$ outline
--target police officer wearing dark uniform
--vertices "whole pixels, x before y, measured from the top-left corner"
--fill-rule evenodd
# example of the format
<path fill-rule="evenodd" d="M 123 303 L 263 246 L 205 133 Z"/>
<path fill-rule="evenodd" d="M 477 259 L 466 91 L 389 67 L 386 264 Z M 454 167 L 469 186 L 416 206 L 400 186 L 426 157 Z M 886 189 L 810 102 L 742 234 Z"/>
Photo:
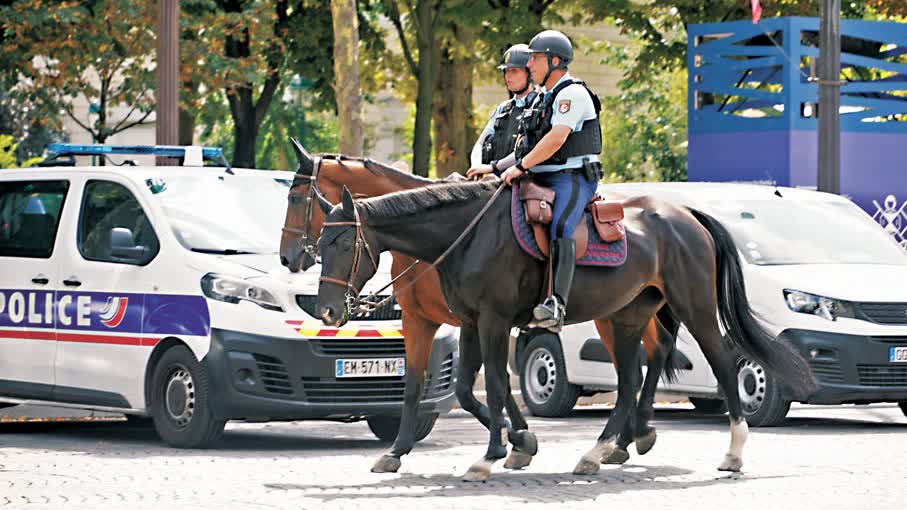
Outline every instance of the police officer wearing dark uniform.
<path fill-rule="evenodd" d="M 529 47 L 525 44 L 518 44 L 510 47 L 504 54 L 502 62 L 497 68 L 503 72 L 505 84 L 511 97 L 498 105 L 476 142 L 471 154 L 471 167 L 466 177 L 476 177 L 492 173 L 499 175 L 507 168 L 515 163 L 515 159 L 512 155 L 518 133 L 519 120 L 524 110 L 533 100 L 535 96 L 527 65 L 530 57 Z M 509 160 L 504 158 L 510 156 Z"/>
<path fill-rule="evenodd" d="M 522 114 L 519 137 L 515 150 L 516 163 L 501 174 L 501 178 L 509 184 L 529 173 L 534 182 L 555 190 L 556 194 L 550 231 L 550 263 L 553 267 L 553 294 L 532 311 L 539 326 L 558 333 L 563 326 L 567 301 L 572 284 L 575 266 L 575 242 L 572 238 L 576 226 L 583 217 L 584 208 L 596 192 L 597 184 L 602 174 L 598 157 L 602 147 L 599 119 L 600 105 L 598 97 L 582 82 L 571 77 L 566 68 L 573 58 L 572 44 L 566 36 L 559 31 L 547 30 L 536 35 L 529 44 L 530 58 L 528 65 L 533 81 L 542 87 L 534 101 Z"/>

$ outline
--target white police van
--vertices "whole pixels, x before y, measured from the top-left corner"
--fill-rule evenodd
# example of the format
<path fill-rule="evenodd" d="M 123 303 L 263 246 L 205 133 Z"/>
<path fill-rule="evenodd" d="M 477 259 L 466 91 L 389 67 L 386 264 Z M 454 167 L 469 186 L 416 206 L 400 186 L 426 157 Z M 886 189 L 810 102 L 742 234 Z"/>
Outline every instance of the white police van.
<path fill-rule="evenodd" d="M 62 155 L 143 153 L 186 158 L 184 167 L 124 166 L 69 166 L 0 170 L 0 407 L 27 404 L 85 408 L 151 417 L 160 436 L 174 447 L 204 447 L 218 439 L 227 420 L 261 421 L 298 419 L 367 420 L 372 431 L 384 441 L 395 437 L 403 398 L 404 351 L 399 307 L 392 303 L 339 329 L 326 328 L 314 316 L 318 270 L 293 275 L 280 265 L 277 252 L 291 173 L 202 166 L 202 159 L 223 158 L 219 148 L 78 146 L 53 144 L 50 151 Z M 438 415 L 452 407 L 456 348 L 455 329 L 443 327 L 435 342 L 420 413 L 418 438 L 428 435 Z M 376 277 L 376 288 L 389 280 Z"/>

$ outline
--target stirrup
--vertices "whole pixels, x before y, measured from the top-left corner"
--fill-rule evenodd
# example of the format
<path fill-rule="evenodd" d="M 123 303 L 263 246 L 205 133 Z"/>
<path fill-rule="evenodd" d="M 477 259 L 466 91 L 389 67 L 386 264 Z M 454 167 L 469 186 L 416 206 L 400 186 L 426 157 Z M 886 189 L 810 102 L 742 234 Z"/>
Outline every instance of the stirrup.
<path fill-rule="evenodd" d="M 539 327 L 546 328 L 551 328 L 559 323 L 563 324 L 563 305 L 558 302 L 556 296 L 549 296 L 544 302 L 536 306 L 533 310 L 533 316 L 536 320 Z"/>

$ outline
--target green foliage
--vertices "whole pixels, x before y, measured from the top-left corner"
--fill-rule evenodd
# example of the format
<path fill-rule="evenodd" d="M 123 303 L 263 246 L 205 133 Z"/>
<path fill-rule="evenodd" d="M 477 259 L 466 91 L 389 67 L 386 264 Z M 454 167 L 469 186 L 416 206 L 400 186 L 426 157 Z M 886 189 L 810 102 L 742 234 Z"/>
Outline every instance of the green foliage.
<path fill-rule="evenodd" d="M 0 169 L 7 168 L 28 167 L 44 159 L 40 157 L 35 157 L 27 159 L 19 163 L 17 156 L 17 144 L 13 136 L 0 134 Z"/>
<path fill-rule="evenodd" d="M 300 98 L 288 101 L 276 101 L 269 111 L 263 122 L 256 141 L 256 168 L 287 170 L 295 169 L 296 163 L 289 140 L 291 136 L 297 136 L 309 152 L 337 152 L 337 119 L 332 113 L 316 110 L 312 105 L 316 102 L 308 98 L 304 100 Z M 223 95 L 212 94 L 207 97 L 200 110 L 196 123 L 203 127 L 198 142 L 202 145 L 219 146 L 224 148 L 225 153 L 231 153 L 234 147 L 233 124 L 227 103 Z"/>

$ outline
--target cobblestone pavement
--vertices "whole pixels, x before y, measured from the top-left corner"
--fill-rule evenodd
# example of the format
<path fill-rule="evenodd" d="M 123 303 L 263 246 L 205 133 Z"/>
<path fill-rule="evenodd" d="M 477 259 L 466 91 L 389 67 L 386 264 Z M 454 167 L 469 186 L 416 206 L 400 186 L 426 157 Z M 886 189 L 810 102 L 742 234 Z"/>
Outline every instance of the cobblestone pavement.
<path fill-rule="evenodd" d="M 358 509 L 461 508 L 579 508 L 760 509 L 903 509 L 907 496 L 907 420 L 897 406 L 795 407 L 786 427 L 752 430 L 745 452 L 743 475 L 729 475 L 715 470 L 730 442 L 726 417 L 699 415 L 683 405 L 674 405 L 657 411 L 658 443 L 647 456 L 634 455 L 624 467 L 604 466 L 596 476 L 580 477 L 571 474 L 574 465 L 593 444 L 609 411 L 605 408 L 582 408 L 566 419 L 530 419 L 530 426 L 538 435 L 541 449 L 529 469 L 509 473 L 499 461 L 489 483 L 463 483 L 459 477 L 484 451 L 487 435 L 471 417 L 459 411 L 441 419 L 430 436 L 404 459 L 400 474 L 371 474 L 368 468 L 386 446 L 377 442 L 364 423 L 299 422 L 260 424 L 230 424 L 218 449 L 199 451 L 174 450 L 161 445 L 152 429 L 119 422 L 51 423 L 0 423 L 0 508 L 347 508 Z"/>

